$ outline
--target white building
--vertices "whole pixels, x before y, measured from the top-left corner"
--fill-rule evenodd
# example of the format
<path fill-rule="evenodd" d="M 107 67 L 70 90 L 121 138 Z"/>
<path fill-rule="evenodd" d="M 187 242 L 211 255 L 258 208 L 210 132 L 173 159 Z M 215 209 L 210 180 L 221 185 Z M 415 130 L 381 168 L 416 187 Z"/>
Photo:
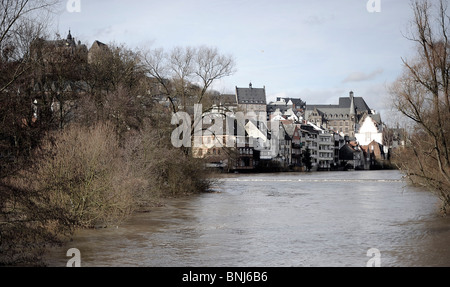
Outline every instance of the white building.
<path fill-rule="evenodd" d="M 382 134 L 383 129 L 381 121 L 377 119 L 380 115 L 366 115 L 362 120 L 359 129 L 355 135 L 356 139 L 361 146 L 369 145 L 373 140 L 383 145 L 383 132 Z"/>
<path fill-rule="evenodd" d="M 318 135 L 318 161 L 319 166 L 317 167 L 324 169 L 329 169 L 333 163 L 334 161 L 334 139 L 333 135 L 327 132 L 324 131 Z"/>

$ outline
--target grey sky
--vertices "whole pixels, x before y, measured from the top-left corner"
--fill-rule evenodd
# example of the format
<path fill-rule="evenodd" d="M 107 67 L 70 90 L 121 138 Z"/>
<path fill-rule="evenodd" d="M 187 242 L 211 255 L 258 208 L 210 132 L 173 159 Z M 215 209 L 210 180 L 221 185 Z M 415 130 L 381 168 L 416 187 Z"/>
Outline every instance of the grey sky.
<path fill-rule="evenodd" d="M 403 0 L 380 0 L 381 12 L 369 13 L 366 8 L 367 0 L 323 0 L 319 1 L 289 0 L 189 0 L 144 1 L 128 0 L 79 0 L 81 11 L 70 13 L 63 8 L 56 22 L 55 30 L 65 37 L 70 27 L 73 36 L 90 46 L 93 41 L 124 43 L 130 47 L 170 48 L 174 46 L 197 46 L 201 45 L 216 46 L 223 54 L 233 54 L 237 63 L 237 73 L 217 83 L 214 88 L 222 92 L 233 92 L 235 86 L 247 86 L 251 80 L 255 88 L 265 86 L 269 101 L 278 96 L 300 97 L 308 103 L 336 104 L 340 96 L 347 96 L 350 90 L 365 98 L 371 108 L 379 110 L 385 109 L 382 99 L 387 97 L 386 87 L 402 72 L 401 58 L 412 54 L 412 43 L 401 35 L 407 32 L 411 16 L 410 2 Z"/>

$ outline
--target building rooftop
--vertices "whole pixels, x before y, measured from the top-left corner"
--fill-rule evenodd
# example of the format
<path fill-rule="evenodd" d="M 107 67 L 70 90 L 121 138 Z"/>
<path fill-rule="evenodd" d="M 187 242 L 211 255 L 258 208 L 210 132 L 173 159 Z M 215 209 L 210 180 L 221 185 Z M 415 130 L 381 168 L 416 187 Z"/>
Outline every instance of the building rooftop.
<path fill-rule="evenodd" d="M 266 96 L 265 87 L 263 88 L 253 88 L 251 83 L 250 83 L 248 88 L 240 88 L 236 87 L 236 99 L 238 104 L 257 104 L 266 105 Z"/>
<path fill-rule="evenodd" d="M 373 113 L 365 101 L 362 97 L 354 97 L 353 96 L 353 92 L 350 92 L 350 97 L 339 97 L 339 104 L 335 105 L 306 105 L 306 110 L 313 110 L 315 108 L 325 114 L 336 114 L 340 115 L 341 114 L 345 115 L 350 113 L 351 103 L 351 98 L 353 97 L 354 105 L 355 111 L 356 109 L 356 114 L 362 114 L 366 112 L 371 115 Z"/>

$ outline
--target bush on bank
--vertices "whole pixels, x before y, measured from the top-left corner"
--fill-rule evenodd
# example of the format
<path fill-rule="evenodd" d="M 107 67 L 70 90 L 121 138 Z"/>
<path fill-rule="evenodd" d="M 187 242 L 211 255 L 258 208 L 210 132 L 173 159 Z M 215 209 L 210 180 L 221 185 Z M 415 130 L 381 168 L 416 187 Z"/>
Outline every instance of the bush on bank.
<path fill-rule="evenodd" d="M 168 145 L 151 126 L 136 133 L 130 133 L 125 143 L 121 145 L 113 125 L 106 123 L 98 123 L 89 127 L 76 124 L 69 125 L 63 130 L 49 135 L 32 158 L 33 165 L 7 180 L 12 194 L 8 203 L 2 204 L 2 214 L 9 214 L 2 219 L 0 235 L 0 265 L 39 264 L 45 245 L 62 242 L 70 237 L 76 228 L 91 228 L 97 226 L 117 225 L 137 210 L 145 209 L 162 198 L 206 191 L 211 183 L 203 166 L 199 161 Z"/>

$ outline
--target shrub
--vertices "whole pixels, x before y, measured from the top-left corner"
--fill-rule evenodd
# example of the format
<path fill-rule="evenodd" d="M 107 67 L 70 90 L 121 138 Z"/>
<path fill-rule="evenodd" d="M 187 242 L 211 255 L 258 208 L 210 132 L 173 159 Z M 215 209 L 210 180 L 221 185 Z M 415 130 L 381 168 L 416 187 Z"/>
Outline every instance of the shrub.
<path fill-rule="evenodd" d="M 143 205 L 156 201 L 162 197 L 175 196 L 197 193 L 207 191 L 212 183 L 209 172 L 205 168 L 203 160 L 193 158 L 182 150 L 171 146 L 169 135 L 161 133 L 161 129 L 154 129 L 150 123 L 146 123 L 141 131 L 133 136 L 129 137 L 125 147 L 129 164 L 137 181 L 141 183 L 140 187 L 135 192 L 135 199 Z"/>
<path fill-rule="evenodd" d="M 86 227 L 91 227 L 95 225 L 114 223 L 128 216 L 133 211 L 133 203 L 132 190 L 134 182 L 127 166 L 123 161 L 122 151 L 119 146 L 114 129 L 108 124 L 98 124 L 89 128 L 76 125 L 72 125 L 62 132 L 55 135 L 53 140 L 46 141 L 42 148 L 42 152 L 45 156 L 36 164 L 34 170 L 35 188 L 49 195 L 50 204 L 59 208 L 68 213 L 69 217 L 77 226 Z"/>

